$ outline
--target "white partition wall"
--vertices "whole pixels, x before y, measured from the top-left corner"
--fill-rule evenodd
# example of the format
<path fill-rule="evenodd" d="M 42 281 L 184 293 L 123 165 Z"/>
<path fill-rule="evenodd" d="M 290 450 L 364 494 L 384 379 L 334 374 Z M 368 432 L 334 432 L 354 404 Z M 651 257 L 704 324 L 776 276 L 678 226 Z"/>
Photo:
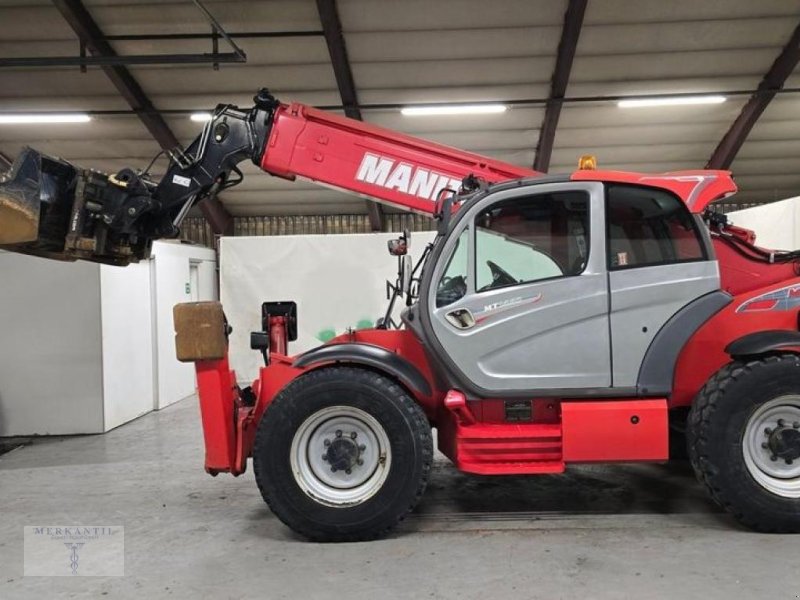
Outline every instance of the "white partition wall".
<path fill-rule="evenodd" d="M 231 362 L 239 380 L 248 383 L 255 378 L 263 361 L 259 353 L 249 348 L 249 333 L 261 329 L 260 317 L 261 305 L 264 301 L 292 300 L 298 302 L 299 340 L 290 343 L 289 351 L 293 354 L 315 347 L 333 335 L 344 333 L 349 327 L 358 328 L 373 325 L 386 309 L 386 280 L 395 281 L 398 260 L 387 252 L 387 241 L 398 236 L 395 232 L 374 234 L 237 237 L 222 237 L 220 247 L 220 295 L 227 317 L 233 328 L 230 345 Z M 416 260 L 435 234 L 434 232 L 412 233 L 411 254 Z"/>
<path fill-rule="evenodd" d="M 66 434 L 99 432 L 104 430 L 102 357 L 99 280 L 99 267 L 86 263 L 65 263 L 0 252 L 0 436 L 42 434 Z"/>
<path fill-rule="evenodd" d="M 66 263 L 0 252 L 0 436 L 95 433 L 104 432 L 148 412 L 169 405 L 195 392 L 194 368 L 175 359 L 172 307 L 177 302 L 217 299 L 215 252 L 203 247 L 156 242 L 151 260 L 121 268 L 82 262 Z"/>
<path fill-rule="evenodd" d="M 152 309 L 151 297 L 153 293 L 150 275 L 151 261 L 122 267 L 100 266 L 100 289 L 99 294 L 102 338 L 103 398 L 104 432 L 153 410 L 154 404 L 154 375 Z"/>
<path fill-rule="evenodd" d="M 178 362 L 175 356 L 173 310 L 175 304 L 186 302 L 218 299 L 215 251 L 207 248 L 171 243 L 156 242 L 154 246 L 151 276 L 153 283 L 153 304 L 156 347 L 155 353 L 157 380 L 155 388 L 155 402 L 153 408 L 163 408 L 194 393 L 196 388 L 194 364 Z"/>
<path fill-rule="evenodd" d="M 794 250 L 800 248 L 800 196 L 781 201 L 729 213 L 728 216 L 735 225 L 744 227 L 755 231 L 757 237 L 756 244 L 765 248 L 780 250 Z"/>

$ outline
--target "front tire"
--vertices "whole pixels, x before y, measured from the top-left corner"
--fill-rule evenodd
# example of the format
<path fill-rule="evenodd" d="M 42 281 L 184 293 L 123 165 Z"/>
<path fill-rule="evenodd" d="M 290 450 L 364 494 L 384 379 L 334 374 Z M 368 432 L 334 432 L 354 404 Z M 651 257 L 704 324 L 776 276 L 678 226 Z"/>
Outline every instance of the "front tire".
<path fill-rule="evenodd" d="M 273 401 L 259 423 L 253 453 L 255 477 L 263 497 L 276 516 L 294 531 L 314 541 L 356 541 L 372 539 L 386 534 L 414 507 L 424 492 L 430 472 L 433 454 L 431 429 L 423 411 L 401 386 L 378 373 L 353 367 L 329 367 L 307 373 L 289 384 Z"/>
<path fill-rule="evenodd" d="M 788 533 L 800 532 L 800 357 L 793 355 L 773 355 L 745 361 L 735 361 L 725 366 L 710 379 L 698 395 L 689 415 L 687 430 L 690 459 L 699 480 L 706 485 L 716 501 L 745 525 L 758 531 Z"/>

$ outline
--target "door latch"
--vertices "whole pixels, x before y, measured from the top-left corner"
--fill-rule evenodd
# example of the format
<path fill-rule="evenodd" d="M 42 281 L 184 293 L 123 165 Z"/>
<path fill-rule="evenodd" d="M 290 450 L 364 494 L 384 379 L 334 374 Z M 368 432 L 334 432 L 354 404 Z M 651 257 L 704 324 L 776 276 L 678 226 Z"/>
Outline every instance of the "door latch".
<path fill-rule="evenodd" d="M 465 308 L 459 308 L 451 311 L 446 314 L 447 321 L 455 327 L 461 329 L 468 329 L 475 326 L 476 322 L 471 312 Z"/>

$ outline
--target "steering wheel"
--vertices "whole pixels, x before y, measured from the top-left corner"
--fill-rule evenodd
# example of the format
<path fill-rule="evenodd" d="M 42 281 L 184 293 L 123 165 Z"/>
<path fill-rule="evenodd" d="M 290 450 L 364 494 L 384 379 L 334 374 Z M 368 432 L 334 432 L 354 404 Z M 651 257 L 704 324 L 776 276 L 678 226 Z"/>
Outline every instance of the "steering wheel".
<path fill-rule="evenodd" d="M 487 260 L 486 264 L 490 269 L 492 277 L 492 282 L 486 288 L 498 287 L 520 283 L 521 282 L 509 273 L 491 260 Z"/>
<path fill-rule="evenodd" d="M 454 302 L 466 295 L 467 289 L 466 281 L 463 276 L 459 275 L 454 277 L 443 277 L 438 287 L 436 296 L 437 302 L 437 306 L 445 306 Z"/>

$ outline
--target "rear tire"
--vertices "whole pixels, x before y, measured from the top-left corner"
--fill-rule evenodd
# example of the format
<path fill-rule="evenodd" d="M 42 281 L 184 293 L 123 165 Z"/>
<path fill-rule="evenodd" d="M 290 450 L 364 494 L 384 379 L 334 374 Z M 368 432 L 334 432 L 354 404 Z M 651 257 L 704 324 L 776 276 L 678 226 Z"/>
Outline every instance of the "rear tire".
<path fill-rule="evenodd" d="M 289 384 L 272 402 L 259 423 L 253 453 L 255 477 L 263 497 L 276 516 L 294 531 L 314 541 L 357 541 L 373 539 L 387 533 L 416 505 L 426 487 L 433 456 L 431 429 L 423 411 L 400 385 L 376 372 L 352 367 L 329 367 L 307 373 Z"/>
<path fill-rule="evenodd" d="M 791 533 L 800 532 L 800 461 L 795 456 L 800 426 L 800 357 L 793 355 L 772 355 L 744 361 L 735 361 L 725 366 L 709 380 L 698 395 L 690 412 L 687 427 L 688 444 L 691 463 L 699 480 L 706 485 L 715 500 L 745 526 L 761 532 Z"/>

